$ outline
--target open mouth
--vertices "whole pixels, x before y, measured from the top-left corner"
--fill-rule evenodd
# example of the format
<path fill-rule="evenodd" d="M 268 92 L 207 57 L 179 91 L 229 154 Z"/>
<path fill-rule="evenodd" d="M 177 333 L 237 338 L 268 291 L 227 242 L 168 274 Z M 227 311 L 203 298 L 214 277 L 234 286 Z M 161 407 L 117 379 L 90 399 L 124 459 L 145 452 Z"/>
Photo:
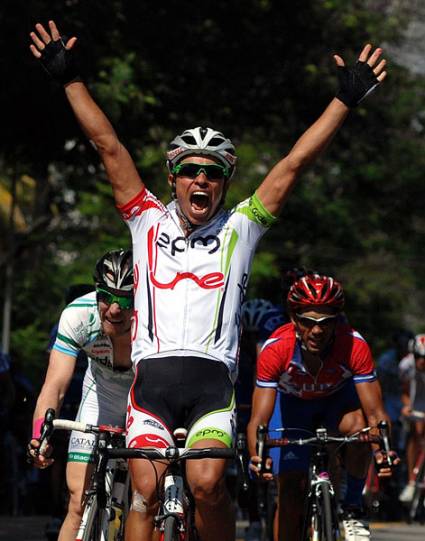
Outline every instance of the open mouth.
<path fill-rule="evenodd" d="M 209 197 L 207 193 L 205 192 L 200 191 L 196 191 L 192 193 L 190 197 L 190 201 L 192 208 L 196 211 L 200 212 L 205 211 L 208 207 L 209 201 Z"/>

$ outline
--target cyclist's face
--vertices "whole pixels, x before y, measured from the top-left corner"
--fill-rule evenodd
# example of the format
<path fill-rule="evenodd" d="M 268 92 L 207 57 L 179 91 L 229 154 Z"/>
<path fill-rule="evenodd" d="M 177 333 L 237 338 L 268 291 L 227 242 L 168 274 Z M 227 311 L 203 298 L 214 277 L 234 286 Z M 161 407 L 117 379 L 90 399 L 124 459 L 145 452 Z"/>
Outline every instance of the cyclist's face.
<path fill-rule="evenodd" d="M 228 181 L 224 179 L 217 179 L 209 180 L 203 171 L 195 178 L 191 178 L 177 174 L 176 179 L 176 196 L 181 209 L 184 214 L 193 225 L 201 225 L 205 223 L 215 214 L 227 187 Z M 179 163 L 193 163 L 206 165 L 220 163 L 210 157 L 192 155 L 186 157 Z M 170 174 L 168 178 L 169 185 L 172 184 L 174 177 Z"/>
<path fill-rule="evenodd" d="M 312 309 L 306 308 L 298 310 L 296 314 L 293 314 L 291 318 L 296 327 L 297 332 L 307 351 L 312 354 L 320 354 L 328 345 L 333 337 L 337 319 L 334 310 L 326 306 L 319 306 Z"/>
<path fill-rule="evenodd" d="M 131 325 L 131 320 L 133 313 L 133 308 L 122 310 L 117 303 L 108 304 L 100 300 L 98 303 L 98 307 L 103 331 L 106 335 L 111 337 L 123 335 L 130 331 Z"/>

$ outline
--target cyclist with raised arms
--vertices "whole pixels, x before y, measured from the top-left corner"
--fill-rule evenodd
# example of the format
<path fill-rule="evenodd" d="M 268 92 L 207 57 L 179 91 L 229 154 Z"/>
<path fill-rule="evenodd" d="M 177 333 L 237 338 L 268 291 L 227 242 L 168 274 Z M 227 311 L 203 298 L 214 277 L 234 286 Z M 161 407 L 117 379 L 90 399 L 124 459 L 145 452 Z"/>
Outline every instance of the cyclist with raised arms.
<path fill-rule="evenodd" d="M 365 45 L 354 68 L 346 68 L 342 58 L 334 55 L 341 81 L 340 90 L 321 116 L 299 139 L 293 148 L 270 172 L 253 195 L 228 212 L 223 209 L 223 202 L 237 162 L 234 145 L 219 132 L 212 129 L 199 127 L 185 131 L 173 140 L 167 152 L 168 180 L 174 201 L 166 207 L 145 187 L 129 153 L 79 77 L 73 60 L 76 36 L 64 43 L 54 22 L 50 21 L 47 29 L 39 23 L 31 34 L 31 51 L 53 77 L 64 85 L 66 96 L 83 130 L 96 147 L 111 182 L 116 204 L 132 233 L 135 270 L 135 330 L 132 357 L 138 371 L 130 396 L 128 416 L 128 445 L 171 444 L 173 430 L 182 423 L 189 430 L 187 442 L 191 447 L 232 446 L 234 422 L 234 404 L 233 383 L 236 375 L 240 324 L 240 307 L 244 297 L 253 256 L 259 240 L 276 218 L 301 172 L 319 156 L 342 125 L 351 108 L 357 104 L 385 78 L 385 60 L 381 60 L 382 50 Z M 187 479 L 196 503 L 196 523 L 201 541 L 233 541 L 235 536 L 234 512 L 224 484 L 225 460 L 204 460 L 187 463 Z M 156 479 L 151 466 L 143 461 L 133 461 L 130 465 L 134 493 L 132 507 L 126 527 L 127 539 L 148 539 L 152 531 L 156 502 Z"/>
<path fill-rule="evenodd" d="M 124 427 L 128 393 L 134 377 L 131 360 L 131 321 L 133 313 L 133 268 L 131 251 L 115 250 L 107 253 L 97 261 L 94 274 L 96 290 L 72 301 L 63 311 L 61 315 L 56 339 L 50 354 L 48 371 L 36 405 L 33 420 L 33 436 L 28 447 L 28 454 L 36 467 L 45 468 L 53 462 L 49 448 L 45 456 L 38 454 L 40 432 L 46 410 L 52 408 L 59 413 L 64 396 L 71 382 L 78 354 L 81 350 L 87 354 L 88 364 L 83 383 L 82 397 L 76 420 L 92 424 L 110 424 Z M 66 477 L 70 497 L 68 511 L 59 535 L 59 541 L 74 541 L 80 524 L 83 511 L 83 496 L 89 480 L 93 457 L 94 436 L 73 431 L 70 437 Z"/>
<path fill-rule="evenodd" d="M 279 409 L 280 427 L 305 429 L 312 431 L 319 425 L 343 434 L 352 434 L 365 427 L 364 415 L 370 426 L 376 426 L 379 421 L 389 419 L 383 407 L 380 386 L 376 378 L 372 356 L 366 341 L 341 316 L 344 303 L 343 289 L 337 281 L 330 277 L 317 274 L 309 274 L 295 281 L 288 293 L 287 302 L 291 321 L 277 329 L 265 343 L 257 363 L 257 377 L 251 417 L 248 427 L 248 443 L 251 456 L 251 469 L 257 473 L 260 460 L 256 453 L 256 433 L 258 425 L 267 425 L 273 415 L 276 424 L 275 405 Z M 309 464 L 310 451 L 308 447 L 288 446 L 273 463 L 273 472 L 279 476 L 279 538 L 288 541 L 299 541 L 301 534 L 304 492 Z M 345 513 L 343 521 L 346 541 L 368 541 L 370 534 L 367 523 L 361 515 L 362 492 L 370 460 L 370 450 L 367 445 L 346 448 L 347 491 L 344 502 Z M 381 476 L 391 476 L 391 468 L 383 467 L 380 471 Z M 375 459 L 382 465 L 384 456 L 377 450 Z M 302 433 L 291 433 L 291 437 L 303 437 Z M 263 476 L 270 479 L 273 474 L 267 473 Z"/>

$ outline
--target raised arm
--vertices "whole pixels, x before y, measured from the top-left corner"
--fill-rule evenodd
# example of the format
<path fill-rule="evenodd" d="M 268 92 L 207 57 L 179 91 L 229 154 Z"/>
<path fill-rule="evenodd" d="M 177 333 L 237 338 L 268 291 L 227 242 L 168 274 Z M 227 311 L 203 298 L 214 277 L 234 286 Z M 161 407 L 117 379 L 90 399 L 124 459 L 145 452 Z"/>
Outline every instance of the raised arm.
<path fill-rule="evenodd" d="M 298 140 L 288 154 L 274 166 L 257 190 L 257 194 L 268 211 L 275 215 L 279 213 L 301 172 L 308 166 L 323 152 L 342 125 L 350 110 L 369 94 L 386 76 L 385 70 L 386 60 L 380 60 L 382 51 L 379 47 L 372 53 L 372 47 L 369 43 L 363 49 L 356 64 L 353 68 L 347 68 L 342 58 L 337 55 L 334 56 L 337 65 L 340 84 L 340 91 L 319 118 Z"/>
<path fill-rule="evenodd" d="M 120 141 L 113 127 L 106 116 L 91 96 L 85 84 L 79 79 L 73 51 L 77 38 L 73 37 L 64 43 L 54 21 L 49 21 L 49 29 L 47 30 L 39 23 L 35 26 L 36 31 L 30 34 L 33 43 L 30 46 L 31 52 L 42 64 L 55 80 L 64 85 L 67 98 L 81 127 L 86 135 L 95 146 L 103 163 L 112 186 L 116 204 L 121 205 L 127 203 L 142 190 L 143 184 L 129 153 Z"/>

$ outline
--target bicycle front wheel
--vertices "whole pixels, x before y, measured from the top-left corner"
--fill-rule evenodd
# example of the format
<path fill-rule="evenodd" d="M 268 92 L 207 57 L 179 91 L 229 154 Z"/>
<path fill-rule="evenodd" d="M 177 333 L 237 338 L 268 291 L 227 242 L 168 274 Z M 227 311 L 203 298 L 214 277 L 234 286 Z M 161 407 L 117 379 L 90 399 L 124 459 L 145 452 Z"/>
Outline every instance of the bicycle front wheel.
<path fill-rule="evenodd" d="M 179 541 L 179 537 L 178 526 L 177 521 L 175 516 L 168 516 L 165 518 L 164 525 L 164 541 Z"/>
<path fill-rule="evenodd" d="M 318 507 L 320 524 L 319 529 L 320 541 L 337 541 L 337 537 L 333 519 L 334 515 L 333 504 L 329 486 L 326 482 L 320 485 L 320 498 L 318 503 Z"/>
<path fill-rule="evenodd" d="M 86 504 L 78 533 L 76 537 L 77 540 L 86 541 L 108 541 L 108 517 L 104 510 L 99 508 L 97 498 L 95 494 L 93 494 L 88 499 Z"/>

